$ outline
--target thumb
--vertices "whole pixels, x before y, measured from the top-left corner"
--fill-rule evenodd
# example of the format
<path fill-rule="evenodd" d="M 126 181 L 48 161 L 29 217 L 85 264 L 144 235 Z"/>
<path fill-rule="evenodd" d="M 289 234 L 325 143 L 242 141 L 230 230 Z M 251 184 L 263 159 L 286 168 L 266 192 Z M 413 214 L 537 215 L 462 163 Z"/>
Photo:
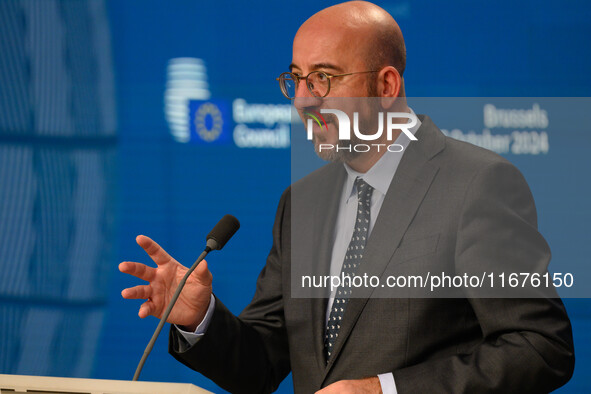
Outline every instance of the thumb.
<path fill-rule="evenodd" d="M 195 278 L 199 282 L 204 285 L 210 285 L 212 281 L 212 275 L 208 268 L 207 260 L 203 260 L 197 267 L 195 270 L 192 274 Z"/>

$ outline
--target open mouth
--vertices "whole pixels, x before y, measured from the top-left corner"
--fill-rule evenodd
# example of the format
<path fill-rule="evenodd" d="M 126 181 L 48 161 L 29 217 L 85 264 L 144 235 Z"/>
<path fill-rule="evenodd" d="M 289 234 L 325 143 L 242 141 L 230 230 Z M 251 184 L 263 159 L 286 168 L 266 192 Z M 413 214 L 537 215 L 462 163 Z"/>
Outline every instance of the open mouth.
<path fill-rule="evenodd" d="M 309 139 L 311 139 L 313 134 L 314 138 L 322 140 L 326 138 L 329 128 L 335 128 L 336 123 L 337 119 L 333 114 L 321 114 L 320 112 L 313 110 L 308 110 L 301 113 L 301 117 L 308 132 Z"/>

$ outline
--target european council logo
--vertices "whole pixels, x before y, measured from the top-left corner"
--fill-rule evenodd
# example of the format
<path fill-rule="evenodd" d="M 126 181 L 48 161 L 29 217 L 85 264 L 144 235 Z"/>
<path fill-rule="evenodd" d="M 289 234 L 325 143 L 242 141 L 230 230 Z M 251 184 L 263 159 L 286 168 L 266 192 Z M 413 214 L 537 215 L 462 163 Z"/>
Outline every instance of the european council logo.
<path fill-rule="evenodd" d="M 199 144 L 213 144 L 220 145 L 230 143 L 231 120 L 227 104 L 221 100 L 210 100 L 206 101 L 198 100 L 189 100 L 190 127 L 190 141 Z"/>

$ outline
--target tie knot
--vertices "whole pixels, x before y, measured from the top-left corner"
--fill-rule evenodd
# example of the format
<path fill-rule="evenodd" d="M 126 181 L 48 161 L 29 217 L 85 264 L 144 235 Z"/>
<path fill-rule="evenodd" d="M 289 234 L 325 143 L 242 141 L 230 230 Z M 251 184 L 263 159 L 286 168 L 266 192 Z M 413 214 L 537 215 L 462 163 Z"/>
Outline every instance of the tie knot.
<path fill-rule="evenodd" d="M 363 200 L 370 199 L 374 188 L 367 183 L 361 178 L 357 177 L 355 181 L 355 185 L 357 189 L 358 200 L 362 201 Z"/>

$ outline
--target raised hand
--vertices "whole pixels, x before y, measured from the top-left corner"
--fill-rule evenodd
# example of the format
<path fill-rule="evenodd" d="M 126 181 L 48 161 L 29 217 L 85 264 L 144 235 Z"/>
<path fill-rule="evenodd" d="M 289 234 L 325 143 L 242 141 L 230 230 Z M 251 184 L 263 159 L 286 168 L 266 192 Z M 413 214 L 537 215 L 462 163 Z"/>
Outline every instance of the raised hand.
<path fill-rule="evenodd" d="M 149 282 L 149 284 L 124 289 L 121 294 L 125 299 L 147 299 L 140 307 L 138 314 L 141 319 L 151 315 L 160 319 L 179 283 L 188 269 L 173 258 L 159 245 L 147 236 L 139 235 L 135 240 L 148 254 L 156 264 L 156 268 L 135 262 L 122 262 L 119 266 L 120 271 Z M 204 318 L 211 298 L 212 288 L 212 276 L 207 267 L 207 263 L 204 259 L 187 280 L 186 284 L 166 322 L 184 326 L 187 331 L 193 331 Z"/>

